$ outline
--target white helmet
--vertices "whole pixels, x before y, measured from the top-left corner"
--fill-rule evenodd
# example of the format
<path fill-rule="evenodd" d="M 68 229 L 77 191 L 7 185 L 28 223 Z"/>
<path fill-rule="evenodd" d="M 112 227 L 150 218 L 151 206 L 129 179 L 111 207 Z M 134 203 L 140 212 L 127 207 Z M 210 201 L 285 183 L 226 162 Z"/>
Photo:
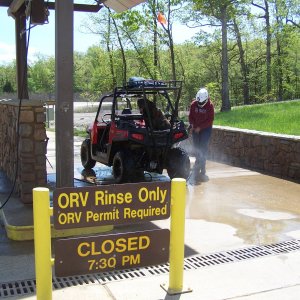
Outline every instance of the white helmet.
<path fill-rule="evenodd" d="M 209 95 L 207 90 L 206 88 L 202 88 L 197 92 L 196 96 L 196 100 L 197 100 L 199 105 L 202 107 L 208 102 Z"/>

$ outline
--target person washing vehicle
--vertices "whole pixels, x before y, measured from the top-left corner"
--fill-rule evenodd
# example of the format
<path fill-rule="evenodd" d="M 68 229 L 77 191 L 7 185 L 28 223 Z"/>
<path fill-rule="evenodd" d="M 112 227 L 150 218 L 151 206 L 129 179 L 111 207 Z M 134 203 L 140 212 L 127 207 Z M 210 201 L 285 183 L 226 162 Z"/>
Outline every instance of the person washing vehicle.
<path fill-rule="evenodd" d="M 208 181 L 209 179 L 206 173 L 206 163 L 208 148 L 208 146 L 212 131 L 212 127 L 214 119 L 214 107 L 210 99 L 209 94 L 206 88 L 201 88 L 197 93 L 195 98 L 192 102 L 190 107 L 189 116 L 190 130 L 192 133 L 192 138 L 194 146 L 196 159 L 193 171 L 192 172 L 191 179 L 194 184 L 200 181 Z"/>

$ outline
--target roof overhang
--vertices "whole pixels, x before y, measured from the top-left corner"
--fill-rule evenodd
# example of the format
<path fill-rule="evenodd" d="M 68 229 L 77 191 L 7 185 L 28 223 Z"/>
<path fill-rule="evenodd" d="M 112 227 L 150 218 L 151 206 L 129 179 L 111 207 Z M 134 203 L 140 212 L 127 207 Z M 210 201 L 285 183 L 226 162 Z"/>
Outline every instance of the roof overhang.
<path fill-rule="evenodd" d="M 146 2 L 146 0 L 102 0 L 103 4 L 117 12 L 122 12 L 131 8 L 141 3 Z"/>

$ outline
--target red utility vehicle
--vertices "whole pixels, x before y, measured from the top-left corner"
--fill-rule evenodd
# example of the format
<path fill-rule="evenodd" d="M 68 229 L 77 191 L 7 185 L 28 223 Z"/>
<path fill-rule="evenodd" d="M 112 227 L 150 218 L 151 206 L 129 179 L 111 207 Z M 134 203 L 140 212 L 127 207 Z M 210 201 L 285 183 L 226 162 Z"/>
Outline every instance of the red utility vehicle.
<path fill-rule="evenodd" d="M 110 94 L 104 95 L 100 100 L 99 105 L 94 122 L 87 130 L 88 136 L 83 142 L 81 148 L 81 161 L 84 168 L 89 169 L 93 168 L 97 161 L 108 166 L 112 166 L 113 175 L 116 183 L 129 182 L 133 182 L 144 178 L 144 171 L 161 174 L 165 168 L 170 178 L 178 177 L 187 179 L 190 172 L 190 160 L 188 155 L 183 149 L 176 147 L 177 143 L 188 138 L 188 134 L 185 128 L 184 122 L 178 118 L 178 109 L 179 101 L 182 85 L 182 81 L 162 81 L 146 80 L 139 78 L 132 78 L 125 87 L 118 87 Z M 163 108 L 166 112 L 165 114 L 171 125 L 171 129 L 159 130 L 154 130 L 151 120 L 148 123 L 138 109 L 136 101 L 141 98 L 146 99 L 154 102 L 159 107 Z M 146 104 L 146 114 L 150 117 L 149 109 Z"/>

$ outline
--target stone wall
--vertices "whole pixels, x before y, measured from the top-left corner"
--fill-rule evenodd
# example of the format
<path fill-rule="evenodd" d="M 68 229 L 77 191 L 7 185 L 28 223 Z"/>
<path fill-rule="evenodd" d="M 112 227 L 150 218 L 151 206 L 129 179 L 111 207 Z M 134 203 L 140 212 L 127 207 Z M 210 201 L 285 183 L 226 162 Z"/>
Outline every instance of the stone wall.
<path fill-rule="evenodd" d="M 20 108 L 18 100 L 0 100 L 0 116 L 1 120 L 0 135 L 0 168 L 8 177 L 13 183 L 16 177 L 15 191 L 19 194 L 23 203 L 32 203 L 32 188 L 39 186 L 46 186 L 47 181 L 46 164 L 46 157 L 47 145 L 45 125 L 45 109 L 40 101 L 23 100 Z M 19 124 L 17 121 L 19 115 Z M 15 171 L 18 167 L 18 172 Z"/>
<path fill-rule="evenodd" d="M 296 136 L 282 135 L 270 133 L 226 127 L 214 126 L 209 149 L 209 158 L 212 160 L 232 165 L 260 171 L 278 177 L 299 181 L 300 179 L 300 136 Z"/>
<path fill-rule="evenodd" d="M 246 130 L 228 127 L 218 126 L 214 126 L 209 146 L 208 159 L 219 162 L 262 172 L 274 176 L 300 182 L 300 136 L 282 135 L 251 130 Z M 194 155 L 191 140 L 186 140 L 180 144 L 190 155 Z"/>

